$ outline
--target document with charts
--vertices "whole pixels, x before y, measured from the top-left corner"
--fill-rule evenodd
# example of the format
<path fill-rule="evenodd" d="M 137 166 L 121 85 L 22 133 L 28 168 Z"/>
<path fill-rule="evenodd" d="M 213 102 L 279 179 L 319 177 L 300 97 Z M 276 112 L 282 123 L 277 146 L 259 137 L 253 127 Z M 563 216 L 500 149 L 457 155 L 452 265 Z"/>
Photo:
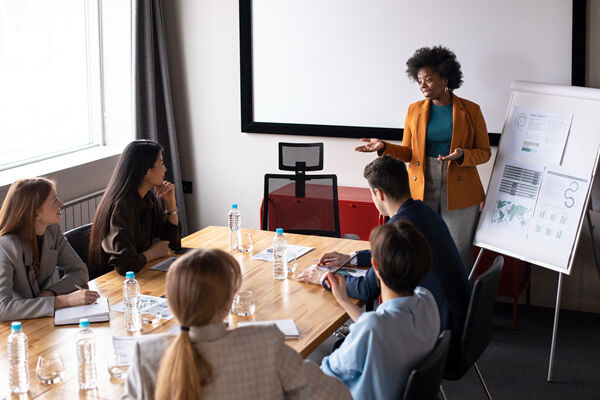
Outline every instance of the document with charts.
<path fill-rule="evenodd" d="M 568 264 L 580 219 L 584 208 L 589 185 L 589 178 L 579 176 L 560 170 L 547 169 L 545 172 L 528 238 L 533 249 L 540 249 L 536 257 L 541 261 L 557 263 L 564 265 Z"/>
<path fill-rule="evenodd" d="M 487 221 L 488 228 L 494 230 L 510 231 L 513 237 L 524 239 L 526 238 L 534 215 L 534 211 L 543 173 L 544 168 L 512 160 L 507 160 L 502 167 L 502 173 L 491 212 Z"/>
<path fill-rule="evenodd" d="M 553 113 L 539 110 L 535 110 L 515 105 L 511 119 L 507 124 L 507 131 L 506 138 L 508 146 L 503 146 L 506 152 L 524 161 L 544 165 L 561 165 L 562 160 L 573 117 L 573 113 Z"/>

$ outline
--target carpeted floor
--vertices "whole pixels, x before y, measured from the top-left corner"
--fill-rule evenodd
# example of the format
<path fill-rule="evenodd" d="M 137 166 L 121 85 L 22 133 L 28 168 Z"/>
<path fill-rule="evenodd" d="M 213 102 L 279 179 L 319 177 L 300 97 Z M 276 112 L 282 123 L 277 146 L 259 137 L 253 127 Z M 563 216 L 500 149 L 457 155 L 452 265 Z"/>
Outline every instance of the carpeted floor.
<path fill-rule="evenodd" d="M 540 399 L 544 400 L 561 399 L 600 399 L 600 315 L 562 310 L 560 314 L 557 346 L 554 370 L 554 380 L 551 384 L 546 382 L 554 313 L 554 309 L 519 305 L 518 331 L 512 331 L 512 304 L 497 303 L 494 324 L 494 338 L 478 362 L 479 367 L 494 399 Z M 485 399 L 485 393 L 473 368 L 459 381 L 443 381 L 443 386 L 448 399 Z M 330 338 L 317 349 L 308 358 L 318 363 L 331 351 L 335 338 Z"/>

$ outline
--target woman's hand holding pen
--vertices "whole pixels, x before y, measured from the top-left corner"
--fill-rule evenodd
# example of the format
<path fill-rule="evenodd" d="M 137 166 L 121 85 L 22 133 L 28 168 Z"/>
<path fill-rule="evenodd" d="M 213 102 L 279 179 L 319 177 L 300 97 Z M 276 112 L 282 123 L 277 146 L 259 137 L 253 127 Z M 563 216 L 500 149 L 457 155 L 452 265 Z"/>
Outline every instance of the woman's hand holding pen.
<path fill-rule="evenodd" d="M 66 295 L 56 295 L 55 301 L 54 308 L 58 309 L 75 306 L 85 305 L 94 303 L 101 296 L 98 292 L 91 290 L 75 285 L 78 290 Z"/>

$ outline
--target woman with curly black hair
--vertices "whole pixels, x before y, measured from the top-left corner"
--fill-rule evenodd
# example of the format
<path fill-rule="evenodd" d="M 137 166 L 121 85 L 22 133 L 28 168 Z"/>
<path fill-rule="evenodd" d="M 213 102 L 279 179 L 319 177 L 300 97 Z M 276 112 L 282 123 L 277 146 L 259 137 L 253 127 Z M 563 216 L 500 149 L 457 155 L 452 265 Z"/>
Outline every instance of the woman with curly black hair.
<path fill-rule="evenodd" d="M 463 75 L 455 54 L 444 46 L 419 48 L 407 62 L 407 75 L 418 84 L 425 99 L 410 105 L 406 116 L 402 145 L 396 145 L 376 139 L 363 139 L 364 145 L 356 147 L 355 151 L 366 152 L 377 151 L 379 155 L 390 154 L 407 163 L 412 197 L 423 201 L 439 213 L 447 224 L 467 269 L 471 268 L 473 255 L 472 243 L 479 212 L 479 203 L 483 201 L 485 196 L 476 166 L 487 162 L 491 155 L 488 134 L 484 118 L 478 105 L 455 95 L 453 91 L 461 86 Z"/>

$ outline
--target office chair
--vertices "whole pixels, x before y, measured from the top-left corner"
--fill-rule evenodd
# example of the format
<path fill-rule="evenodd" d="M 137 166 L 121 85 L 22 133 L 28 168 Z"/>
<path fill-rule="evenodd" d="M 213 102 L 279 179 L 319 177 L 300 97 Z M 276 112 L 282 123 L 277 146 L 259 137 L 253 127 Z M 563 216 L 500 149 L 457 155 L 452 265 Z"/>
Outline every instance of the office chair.
<path fill-rule="evenodd" d="M 65 237 L 71 246 L 86 265 L 88 264 L 88 250 L 91 230 L 92 224 L 90 223 L 70 230 L 64 233 Z M 89 279 L 91 280 L 97 277 L 95 276 L 90 276 Z M 89 267 L 88 270 L 89 273 Z"/>
<path fill-rule="evenodd" d="M 278 146 L 279 150 L 279 169 L 286 171 L 293 171 L 295 174 L 265 174 L 264 181 L 264 193 L 261 220 L 261 230 L 274 230 L 280 227 L 286 232 L 335 237 L 340 237 L 340 230 L 337 179 L 336 175 L 306 175 L 306 171 L 318 171 L 323 169 L 323 143 L 288 143 L 280 142 Z"/>
<path fill-rule="evenodd" d="M 427 357 L 420 362 L 411 372 L 407 381 L 402 400 L 436 400 L 438 397 L 439 389 L 450 345 L 451 331 L 446 329 L 440 335 L 434 348 Z"/>
<path fill-rule="evenodd" d="M 491 267 L 476 280 L 474 284 L 460 344 L 459 359 L 454 365 L 446 365 L 444 372 L 443 379 L 452 380 L 460 380 L 473 365 L 486 393 L 487 397 L 491 400 L 491 396 L 476 362 L 490 343 L 492 336 L 492 323 L 494 312 L 494 306 L 504 260 L 502 256 L 497 256 Z M 446 398 L 440 385 L 443 398 Z"/>

